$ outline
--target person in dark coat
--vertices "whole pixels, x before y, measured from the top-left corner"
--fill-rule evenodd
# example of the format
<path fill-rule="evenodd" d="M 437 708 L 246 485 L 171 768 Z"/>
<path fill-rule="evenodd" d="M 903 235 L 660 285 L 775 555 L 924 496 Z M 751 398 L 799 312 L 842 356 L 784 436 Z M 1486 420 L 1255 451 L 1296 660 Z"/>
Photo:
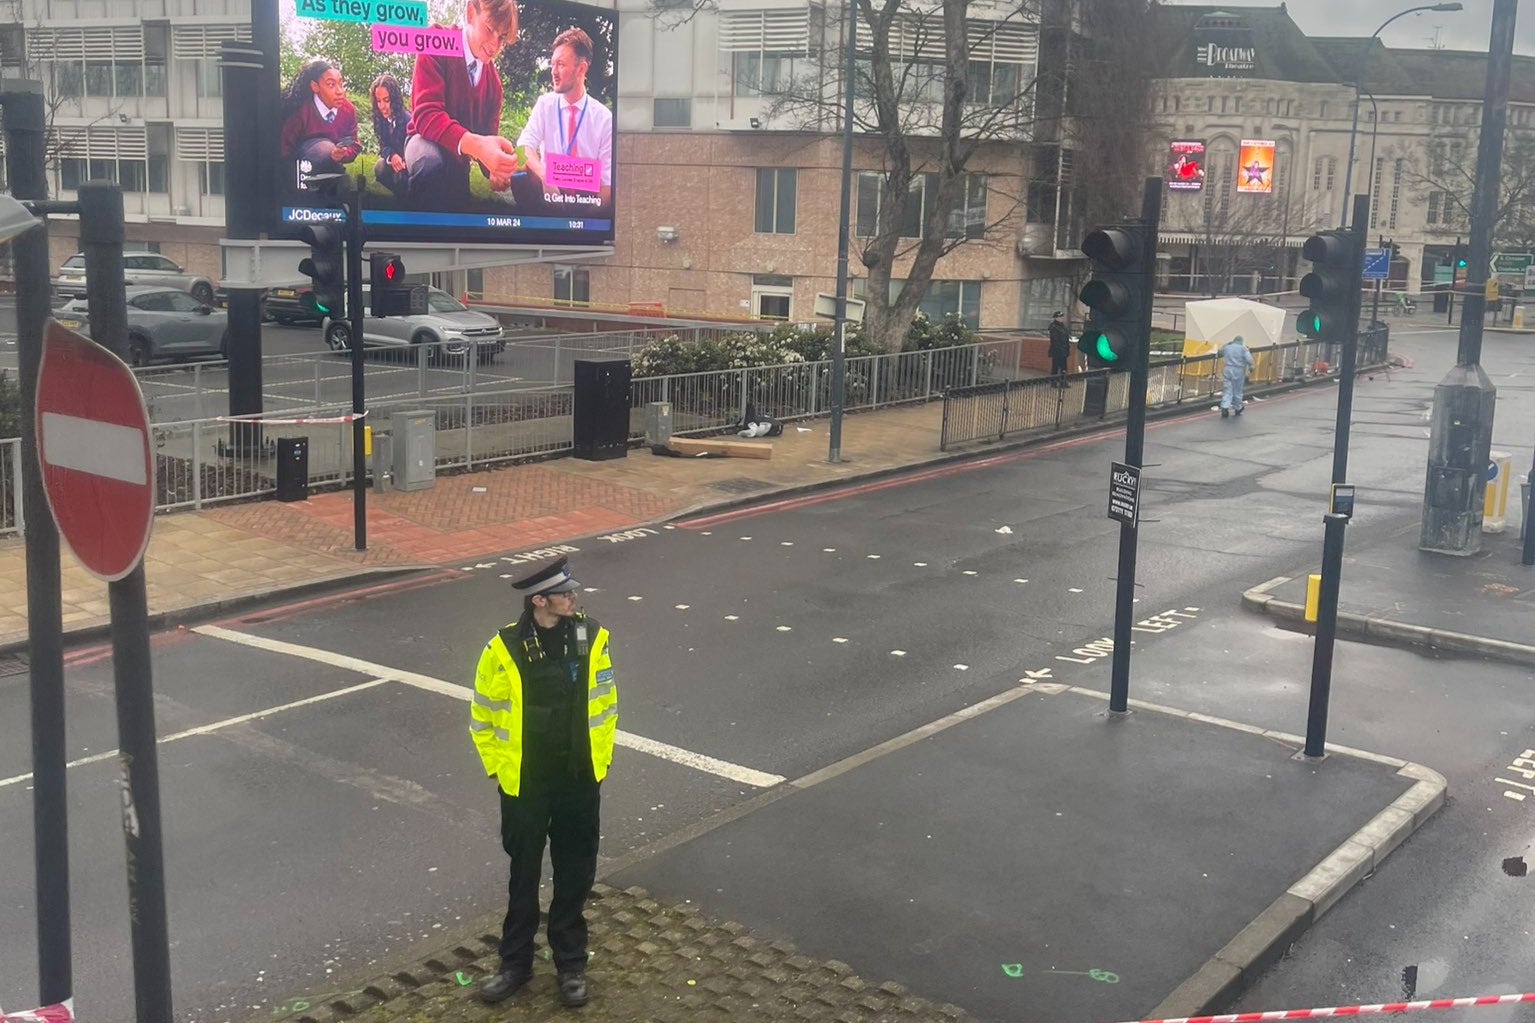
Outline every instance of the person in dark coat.
<path fill-rule="evenodd" d="M 600 787 L 613 758 L 618 722 L 617 692 L 608 631 L 576 608 L 580 584 L 570 577 L 565 556 L 512 583 L 523 596 L 522 616 L 495 632 L 480 655 L 470 710 L 470 733 L 487 776 L 495 780 L 500 800 L 502 845 L 510 860 L 507 910 L 503 923 L 499 970 L 481 984 L 480 998 L 487 1003 L 501 1002 L 523 988 L 532 978 L 535 936 L 540 921 L 539 887 L 546 840 L 553 869 L 553 894 L 547 917 L 547 941 L 558 976 L 559 1003 L 571 1008 L 587 1003 L 588 930 L 582 911 L 595 879 L 600 833 Z"/>
<path fill-rule="evenodd" d="M 375 78 L 370 89 L 373 126 L 378 143 L 378 157 L 373 170 L 376 179 L 398 196 L 404 197 L 408 192 L 409 174 L 404 155 L 410 115 L 404 104 L 399 82 L 392 74 L 384 73 Z"/>
<path fill-rule="evenodd" d="M 1063 312 L 1057 311 L 1053 314 L 1048 333 L 1049 341 L 1048 352 L 1051 361 L 1050 376 L 1063 378 L 1067 372 L 1070 352 L 1070 337 L 1068 329 L 1063 321 Z M 1057 381 L 1057 386 L 1065 386 L 1064 378 Z"/>

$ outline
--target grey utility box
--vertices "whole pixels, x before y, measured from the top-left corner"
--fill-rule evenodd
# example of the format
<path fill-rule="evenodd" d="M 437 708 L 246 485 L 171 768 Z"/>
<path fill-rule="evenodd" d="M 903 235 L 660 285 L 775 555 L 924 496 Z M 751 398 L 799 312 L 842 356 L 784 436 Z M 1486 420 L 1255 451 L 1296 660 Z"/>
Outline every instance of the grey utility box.
<path fill-rule="evenodd" d="M 435 484 L 435 413 L 429 410 L 393 412 L 390 418 L 394 462 L 392 482 L 394 489 L 408 491 L 427 489 Z"/>
<path fill-rule="evenodd" d="M 648 446 L 665 446 L 669 444 L 672 434 L 671 402 L 649 402 L 645 409 L 645 441 Z"/>

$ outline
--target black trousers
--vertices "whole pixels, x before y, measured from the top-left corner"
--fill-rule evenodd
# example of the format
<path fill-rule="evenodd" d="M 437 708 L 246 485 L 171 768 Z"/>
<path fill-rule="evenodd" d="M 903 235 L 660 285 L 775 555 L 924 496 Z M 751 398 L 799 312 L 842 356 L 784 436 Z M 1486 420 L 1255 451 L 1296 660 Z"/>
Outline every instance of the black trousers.
<path fill-rule="evenodd" d="M 1050 375 L 1063 375 L 1067 373 L 1069 356 L 1065 354 L 1061 355 L 1050 355 L 1051 362 Z"/>
<path fill-rule="evenodd" d="M 509 857 L 508 905 L 499 952 L 503 966 L 531 970 L 539 914 L 539 887 L 546 837 L 553 869 L 553 897 L 548 916 L 547 937 L 555 967 L 561 973 L 582 972 L 587 960 L 587 925 L 582 911 L 595 879 L 599 839 L 600 783 L 572 778 L 532 780 L 523 779 L 518 797 L 500 793 L 503 848 Z"/>

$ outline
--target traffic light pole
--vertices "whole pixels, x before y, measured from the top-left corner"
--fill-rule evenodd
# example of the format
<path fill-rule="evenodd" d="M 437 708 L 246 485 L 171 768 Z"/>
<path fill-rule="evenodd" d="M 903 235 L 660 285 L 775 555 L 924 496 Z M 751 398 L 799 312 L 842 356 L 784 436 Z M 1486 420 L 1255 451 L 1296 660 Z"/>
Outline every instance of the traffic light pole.
<path fill-rule="evenodd" d="M 344 178 L 340 190 L 346 213 L 345 238 L 347 289 L 347 304 L 349 312 L 352 400 L 353 489 L 354 509 L 354 546 L 357 551 L 366 551 L 366 460 L 364 439 L 366 428 L 364 420 L 365 398 L 364 336 L 365 316 L 362 297 L 363 239 L 360 207 L 366 179 Z M 475 355 L 471 347 L 470 358 Z"/>
<path fill-rule="evenodd" d="M 1147 389 L 1149 381 L 1150 324 L 1153 305 L 1157 243 L 1162 199 L 1163 178 L 1150 176 L 1144 183 L 1141 222 L 1144 226 L 1139 264 L 1148 281 L 1143 289 L 1139 321 L 1140 332 L 1134 343 L 1130 368 L 1126 428 L 1125 463 L 1140 469 L 1143 463 Z M 1109 708 L 1112 713 L 1127 712 L 1131 645 L 1134 620 L 1134 596 L 1138 537 L 1136 524 L 1121 521 Z"/>
<path fill-rule="evenodd" d="M 1324 756 L 1331 679 L 1347 515 L 1334 513 L 1330 503 L 1329 512 L 1324 515 L 1324 545 L 1304 755 L 1315 758 Z M 1351 258 L 1353 279 L 1348 292 L 1351 298 L 1342 328 L 1339 388 L 1332 474 L 1332 484 L 1346 483 L 1349 440 L 1356 364 L 1358 323 L 1362 300 L 1362 262 L 1368 224 L 1369 196 L 1359 195 L 1354 198 L 1350 231 L 1352 238 Z"/>
<path fill-rule="evenodd" d="M 60 536 L 48 508 L 37 455 L 34 403 L 46 324 L 51 314 L 47 222 L 17 236 L 10 243 L 15 275 L 18 379 L 21 396 L 21 509 L 30 512 L 24 524 L 33 778 L 32 787 L 39 997 L 41 1006 L 61 1003 L 72 996 L 72 972 L 65 711 L 61 593 Z M 45 106 L 40 86 L 0 92 L 7 178 L 14 199 L 46 201 Z"/>

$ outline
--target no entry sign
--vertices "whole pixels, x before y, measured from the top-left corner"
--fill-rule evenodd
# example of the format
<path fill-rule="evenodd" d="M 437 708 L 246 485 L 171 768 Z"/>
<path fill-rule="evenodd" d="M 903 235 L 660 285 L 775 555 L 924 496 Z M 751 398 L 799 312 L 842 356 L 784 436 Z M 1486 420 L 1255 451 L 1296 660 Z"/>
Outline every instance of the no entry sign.
<path fill-rule="evenodd" d="M 35 398 L 36 435 L 43 482 L 50 509 L 63 539 L 88 572 L 106 582 L 118 581 L 139 565 L 148 542 L 154 512 L 154 465 L 148 416 L 141 391 L 131 370 L 112 352 L 51 320 L 47 327 Z"/>

